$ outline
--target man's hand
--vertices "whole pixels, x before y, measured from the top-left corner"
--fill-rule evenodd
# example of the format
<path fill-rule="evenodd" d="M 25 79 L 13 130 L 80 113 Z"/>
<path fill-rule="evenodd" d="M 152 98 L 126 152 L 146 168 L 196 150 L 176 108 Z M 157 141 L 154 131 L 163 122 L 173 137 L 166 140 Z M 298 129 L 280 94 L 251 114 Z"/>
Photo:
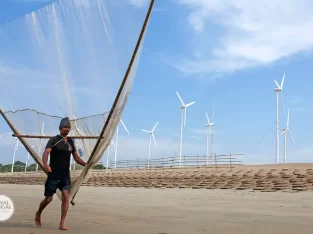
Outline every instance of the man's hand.
<path fill-rule="evenodd" d="M 44 165 L 44 169 L 45 169 L 47 173 L 50 172 L 52 172 L 51 167 L 47 164 Z"/>

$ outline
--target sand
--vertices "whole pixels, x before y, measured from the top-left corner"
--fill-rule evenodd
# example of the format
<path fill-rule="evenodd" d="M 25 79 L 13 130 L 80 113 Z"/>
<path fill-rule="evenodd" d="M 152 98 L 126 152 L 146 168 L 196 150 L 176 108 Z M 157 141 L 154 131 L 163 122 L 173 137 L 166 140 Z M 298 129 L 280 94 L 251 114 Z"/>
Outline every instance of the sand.
<path fill-rule="evenodd" d="M 313 191 L 308 191 L 295 193 L 287 192 L 281 192 L 267 193 L 250 190 L 241 191 L 235 190 L 209 190 L 175 189 L 114 188 L 102 187 L 82 187 L 76 198 L 76 206 L 70 206 L 67 221 L 67 226 L 72 229 L 64 233 L 71 233 L 92 234 L 96 233 L 117 234 L 161 234 L 182 234 L 213 233 L 240 234 L 246 233 L 253 234 L 277 234 L 282 233 L 287 234 L 312 233 L 313 227 L 312 217 L 313 205 L 312 201 Z M 0 184 L 0 193 L 8 196 L 13 200 L 15 207 L 15 214 L 11 219 L 5 222 L 0 222 L 0 234 L 18 234 L 63 233 L 58 228 L 60 213 L 60 200 L 55 196 L 51 204 L 47 207 L 42 216 L 43 227 L 37 228 L 34 224 L 34 214 L 43 196 L 43 185 L 16 185 Z"/>

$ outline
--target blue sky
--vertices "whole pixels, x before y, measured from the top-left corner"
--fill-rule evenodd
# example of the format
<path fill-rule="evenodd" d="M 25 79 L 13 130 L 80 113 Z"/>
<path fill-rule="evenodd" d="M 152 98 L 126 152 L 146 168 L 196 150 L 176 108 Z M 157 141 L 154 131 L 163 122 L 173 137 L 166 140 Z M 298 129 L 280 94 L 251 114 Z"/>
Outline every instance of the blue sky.
<path fill-rule="evenodd" d="M 312 63 L 313 33 L 309 30 L 313 27 L 312 4 L 309 0 L 295 1 L 266 1 L 261 4 L 256 1 L 234 1 L 169 0 L 157 1 L 151 18 L 133 88 L 122 119 L 130 131 L 129 137 L 121 128 L 119 140 L 119 159 L 146 158 L 148 151 L 148 135 L 140 131 L 141 128 L 150 129 L 159 121 L 155 134 L 158 146 L 152 145 L 151 154 L 152 158 L 178 155 L 181 112 L 179 100 L 176 95 L 177 90 L 186 102 L 197 101 L 187 112 L 187 122 L 184 132 L 183 155 L 203 155 L 205 151 L 205 127 L 206 121 L 205 112 L 212 116 L 212 103 L 215 102 L 215 150 L 216 154 L 241 153 L 246 155 L 242 158 L 244 163 L 275 163 L 275 130 L 274 126 L 260 143 L 255 145 L 274 123 L 276 116 L 275 107 L 276 103 L 274 78 L 280 82 L 284 73 L 286 74 L 283 92 L 285 107 L 290 109 L 290 129 L 297 144 L 295 147 L 288 137 L 288 162 L 313 162 L 312 134 L 313 127 L 310 121 L 313 117 L 312 104 L 313 99 Z M 0 8 L 0 24 L 16 19 L 27 13 L 38 9 L 54 1 L 24 0 L 2 0 Z M 0 132 L 3 136 L 0 141 L 2 163 L 10 163 L 15 141 L 8 136 L 10 130 L 2 119 L 0 125 Z M 15 95 L 15 100 L 9 100 L 10 95 L 3 95 L 0 104 L 10 102 L 13 107 L 25 106 L 32 107 L 31 103 L 24 102 Z M 128 7 L 136 7 L 144 12 L 147 0 L 128 0 Z M 11 58 L 23 61 L 25 55 L 19 55 L 17 50 L 3 43 L 0 48 L 17 53 Z M 280 128 L 285 127 L 286 119 L 280 104 Z M 17 159 L 23 160 L 26 153 L 20 149 Z M 283 157 L 283 146 L 281 148 L 280 162 Z M 81 0 L 82 5 L 89 1 Z M 6 78 L 1 77 L 1 84 Z M 281 146 L 284 140 L 280 137 Z"/>

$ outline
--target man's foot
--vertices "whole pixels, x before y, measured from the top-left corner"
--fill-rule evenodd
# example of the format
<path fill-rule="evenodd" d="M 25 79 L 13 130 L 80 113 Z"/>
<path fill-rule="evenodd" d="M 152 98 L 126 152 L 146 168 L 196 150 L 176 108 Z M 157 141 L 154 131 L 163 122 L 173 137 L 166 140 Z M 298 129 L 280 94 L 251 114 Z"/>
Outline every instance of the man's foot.
<path fill-rule="evenodd" d="M 38 210 L 35 215 L 35 222 L 37 226 L 41 227 L 41 217 L 39 213 L 38 214 Z"/>
<path fill-rule="evenodd" d="M 60 224 L 59 229 L 62 230 L 69 230 L 69 228 L 66 228 L 64 224 Z"/>

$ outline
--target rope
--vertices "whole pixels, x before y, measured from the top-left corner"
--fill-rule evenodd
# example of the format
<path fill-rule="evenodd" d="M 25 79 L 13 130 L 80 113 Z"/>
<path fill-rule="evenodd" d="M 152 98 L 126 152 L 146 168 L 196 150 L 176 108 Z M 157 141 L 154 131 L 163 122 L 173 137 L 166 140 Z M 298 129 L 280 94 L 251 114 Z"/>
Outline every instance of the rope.
<path fill-rule="evenodd" d="M 26 109 L 18 109 L 14 111 L 5 111 L 3 112 L 7 114 L 11 113 L 15 114 L 15 113 L 27 111 L 31 111 L 35 112 L 40 115 L 44 115 L 49 117 L 58 118 L 62 119 L 63 117 L 52 115 L 46 113 L 40 112 L 34 109 L 28 108 L 24 108 Z M 103 116 L 109 113 L 110 112 L 105 112 L 103 113 L 95 114 L 79 118 L 74 119 L 77 120 L 79 120 L 88 118 L 98 116 Z"/>

